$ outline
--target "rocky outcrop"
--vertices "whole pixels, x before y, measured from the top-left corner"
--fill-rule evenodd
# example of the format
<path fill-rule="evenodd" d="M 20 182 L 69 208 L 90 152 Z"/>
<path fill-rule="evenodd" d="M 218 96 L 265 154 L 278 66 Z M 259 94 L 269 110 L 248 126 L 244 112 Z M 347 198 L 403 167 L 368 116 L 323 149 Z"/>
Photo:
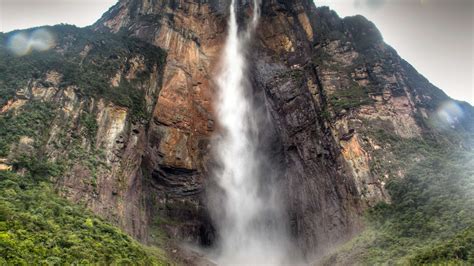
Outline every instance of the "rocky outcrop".
<path fill-rule="evenodd" d="M 218 126 L 213 114 L 214 74 L 219 68 L 219 55 L 224 44 L 229 1 L 120 0 L 92 28 L 91 36 L 108 36 L 97 40 L 66 34 L 54 49 L 55 53 L 66 56 L 73 53 L 80 59 L 74 67 L 82 71 L 99 66 L 100 83 L 86 82 L 91 76 L 71 81 L 71 77 L 83 76 L 67 68 L 48 67 L 28 78 L 25 86 L 20 86 L 1 108 L 0 115 L 19 112 L 33 100 L 55 104 L 55 114 L 40 150 L 53 161 L 65 163 L 68 167 L 62 178 L 56 180 L 58 190 L 69 199 L 86 204 L 93 211 L 114 222 L 141 241 L 152 241 L 157 227 L 173 239 L 209 245 L 216 239 L 203 199 L 213 161 L 211 155 L 211 139 Z M 262 146 L 279 167 L 279 178 L 285 200 L 292 237 L 307 257 L 316 256 L 332 246 L 347 239 L 362 227 L 360 215 L 364 209 L 381 201 L 391 201 L 384 187 L 389 178 L 404 178 L 403 168 L 386 170 L 394 158 L 384 140 L 388 135 L 403 139 L 432 138 L 464 148 L 474 147 L 462 137 L 474 129 L 474 110 L 470 105 L 452 100 L 422 77 L 389 46 L 385 44 L 374 25 L 361 16 L 341 18 L 327 8 L 317 8 L 311 0 L 270 0 L 262 2 L 262 17 L 248 53 L 250 63 L 248 73 L 258 111 L 263 114 Z M 0 167 L 8 167 L 20 149 L 27 153 L 39 145 L 36 139 L 19 138 L 12 146 L 9 158 Z M 251 13 L 249 1 L 239 1 L 239 22 L 243 25 Z M 124 47 L 106 52 L 111 44 L 124 43 Z M 143 41 L 123 37 L 129 35 Z M 162 52 L 167 52 L 166 63 Z M 107 43 L 107 38 L 117 42 Z"/>
<path fill-rule="evenodd" d="M 451 101 L 446 95 L 425 80 L 384 43 L 376 27 L 361 16 L 341 18 L 327 8 L 316 8 L 312 1 L 275 1 L 262 2 L 262 16 L 256 39 L 251 45 L 249 57 L 253 58 L 249 73 L 256 99 L 271 116 L 268 137 L 274 159 L 283 163 L 285 193 L 292 232 L 300 247 L 309 255 L 347 238 L 361 227 L 359 216 L 364 208 L 380 201 L 390 201 L 383 184 L 391 177 L 379 166 L 389 157 L 380 157 L 384 144 L 375 136 L 378 131 L 390 132 L 402 138 L 421 138 L 434 133 L 437 129 L 430 126 L 428 121 L 435 118 L 437 110 L 443 102 Z M 124 31 L 166 50 L 168 55 L 163 87 L 157 101 L 149 134 L 149 141 L 145 158 L 154 183 L 164 196 L 158 198 L 164 207 L 161 213 L 177 222 L 171 231 L 174 236 L 190 240 L 189 234 L 204 234 L 207 242 L 212 235 L 199 220 L 205 212 L 200 199 L 207 178 L 209 161 L 209 140 L 216 123 L 212 114 L 213 74 L 218 65 L 218 56 L 224 40 L 228 2 L 224 1 L 147 1 L 125 0 L 120 2 L 107 13 L 95 25 L 96 30 L 117 32 Z M 247 0 L 239 3 L 239 18 L 242 24 L 251 12 Z M 456 127 L 465 127 L 466 123 L 459 121 Z M 466 107 L 466 112 L 472 112 L 472 107 Z"/>
<path fill-rule="evenodd" d="M 315 103 L 309 87 L 314 89 L 320 81 L 315 73 L 305 73 L 304 61 L 311 51 L 314 34 L 310 20 L 301 4 L 276 3 L 264 3 L 262 27 L 258 30 L 258 43 L 254 43 L 258 51 L 253 80 L 256 94 L 261 96 L 273 118 L 276 125 L 272 138 L 278 145 L 273 152 L 285 152 L 278 155 L 285 163 L 286 189 L 290 204 L 292 229 L 301 246 L 309 251 L 318 248 L 319 244 L 350 235 L 358 226 L 357 215 L 361 208 L 353 178 L 344 167 L 337 143 L 332 137 L 330 127 L 324 125 L 325 121 L 317 114 L 322 110 Z M 200 198 L 207 172 L 209 152 L 209 138 L 214 126 L 211 101 L 213 92 L 212 73 L 218 62 L 217 58 L 225 36 L 225 16 L 227 6 L 220 3 L 192 3 L 184 2 L 155 4 L 139 1 L 122 1 L 105 15 L 96 25 L 97 30 L 126 31 L 168 51 L 168 63 L 165 71 L 163 88 L 158 98 L 153 118 L 154 124 L 150 129 L 150 140 L 147 160 L 153 177 L 159 189 L 164 192 L 164 215 L 178 221 L 173 233 L 191 230 L 195 234 L 197 229 L 180 229 L 179 222 L 186 228 L 198 213 L 184 214 L 174 205 L 177 201 L 201 209 Z M 241 5 L 241 17 L 245 18 L 247 3 Z M 305 47 L 299 47 L 302 40 L 306 40 Z"/>
<path fill-rule="evenodd" d="M 217 65 L 220 49 L 224 44 L 226 19 L 223 15 L 224 5 L 218 2 L 202 2 L 171 1 L 153 2 L 132 0 L 120 2 L 107 13 L 94 25 L 98 31 L 127 32 L 167 51 L 167 62 L 163 78 L 163 85 L 159 94 L 148 133 L 149 142 L 146 148 L 144 166 L 151 175 L 153 186 L 158 192 L 153 204 L 158 211 L 157 216 L 166 217 L 164 227 L 170 236 L 195 242 L 209 242 L 207 235 L 212 235 L 212 230 L 206 229 L 209 225 L 206 217 L 202 217 L 204 212 L 202 202 L 202 198 L 210 153 L 210 137 L 216 125 L 212 114 L 214 89 L 212 77 Z"/>
<path fill-rule="evenodd" d="M 23 156 L 34 158 L 46 158 L 51 163 L 57 164 L 63 171 L 54 181 L 60 194 L 73 201 L 82 203 L 96 213 L 121 227 L 130 234 L 139 239 L 146 239 L 148 235 L 148 215 L 146 205 L 143 199 L 143 192 L 147 186 L 141 169 L 147 138 L 148 121 L 154 108 L 161 85 L 164 53 L 158 48 L 146 44 L 112 35 L 99 35 L 89 30 L 74 28 L 66 25 L 44 28 L 59 37 L 55 48 L 43 53 L 53 62 L 43 66 L 44 61 L 35 62 L 35 55 L 28 55 L 23 58 L 11 57 L 11 64 L 15 67 L 21 66 L 20 59 L 30 63 L 35 76 L 27 76 L 22 87 L 17 88 L 14 95 L 2 108 L 1 113 L 7 116 L 14 115 L 20 116 L 24 112 L 29 112 L 34 118 L 36 113 L 48 112 L 49 121 L 31 121 L 49 124 L 45 129 L 26 136 L 20 135 L 24 130 L 20 128 L 20 132 L 10 132 L 13 143 L 9 143 L 10 149 L 6 162 L 13 163 Z M 89 69 L 97 68 L 101 70 L 88 76 L 82 69 Z"/>

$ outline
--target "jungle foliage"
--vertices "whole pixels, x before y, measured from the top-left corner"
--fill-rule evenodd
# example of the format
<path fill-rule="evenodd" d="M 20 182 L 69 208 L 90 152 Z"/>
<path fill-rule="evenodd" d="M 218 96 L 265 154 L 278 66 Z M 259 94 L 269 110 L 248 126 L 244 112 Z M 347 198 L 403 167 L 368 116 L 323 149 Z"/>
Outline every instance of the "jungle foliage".
<path fill-rule="evenodd" d="M 141 119 L 146 117 L 144 90 L 141 86 L 144 78 L 149 77 L 155 66 L 160 70 L 164 64 L 166 57 L 165 51 L 139 40 L 124 35 L 101 32 L 96 32 L 88 28 L 79 28 L 69 25 L 58 25 L 41 27 L 42 30 L 46 30 L 55 36 L 55 47 L 46 51 L 39 51 L 33 50 L 24 56 L 18 56 L 8 48 L 9 42 L 17 33 L 27 35 L 39 29 L 35 28 L 22 31 L 15 31 L 5 34 L 0 34 L 0 107 L 13 97 L 17 91 L 24 88 L 34 79 L 41 79 L 49 71 L 54 70 L 62 75 L 60 87 L 76 86 L 80 95 L 88 97 L 101 97 L 123 107 L 130 108 L 135 119 Z M 111 88 L 110 79 L 127 64 L 127 60 L 136 56 L 144 58 L 145 62 L 145 68 L 137 73 L 137 77 L 129 81 L 123 79 L 117 88 Z M 46 88 L 50 84 L 43 84 Z"/>
<path fill-rule="evenodd" d="M 38 265 L 49 264 L 54 265 L 73 264 L 94 264 L 99 263 L 107 265 L 113 264 L 122 265 L 167 265 L 166 261 L 160 252 L 152 254 L 145 248 L 115 227 L 94 215 L 83 207 L 75 205 L 56 195 L 51 183 L 43 179 L 38 179 L 37 173 L 29 171 L 26 175 L 22 176 L 12 172 L 0 171 L 0 264 L 21 265 Z M 39 168 L 47 169 L 52 166 L 47 165 Z"/>
<path fill-rule="evenodd" d="M 474 168 L 474 152 L 439 143 L 428 138 L 422 139 L 402 139 L 390 133 L 380 131 L 376 135 L 379 141 L 383 141 L 396 159 L 384 167 L 394 170 L 386 187 L 391 197 L 391 203 L 380 203 L 369 210 L 366 216 L 367 226 L 365 231 L 328 259 L 328 263 L 351 257 L 363 265 L 392 264 L 415 265 L 424 264 L 447 265 L 461 264 L 472 265 L 474 261 Z M 404 178 L 393 178 L 398 170 L 402 168 L 405 172 Z"/>

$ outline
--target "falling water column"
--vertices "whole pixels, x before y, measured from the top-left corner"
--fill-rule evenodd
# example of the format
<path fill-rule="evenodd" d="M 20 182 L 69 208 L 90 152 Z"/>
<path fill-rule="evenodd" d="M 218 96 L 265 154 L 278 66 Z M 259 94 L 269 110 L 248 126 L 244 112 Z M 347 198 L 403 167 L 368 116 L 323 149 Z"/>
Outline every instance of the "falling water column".
<path fill-rule="evenodd" d="M 278 211 L 278 204 L 269 196 L 259 192 L 260 181 L 262 180 L 261 164 L 257 149 L 258 145 L 257 140 L 258 128 L 257 119 L 247 92 L 249 83 L 246 77 L 246 46 L 250 41 L 257 26 L 259 18 L 259 0 L 254 0 L 252 19 L 243 32 L 239 32 L 236 17 L 236 2 L 233 0 L 230 7 L 230 13 L 228 34 L 222 57 L 222 69 L 217 78 L 219 93 L 217 105 L 217 116 L 222 132 L 215 144 L 217 160 L 221 167 L 215 170 L 216 181 L 223 191 L 224 197 L 216 200 L 220 202 L 214 216 L 219 218 L 215 220 L 220 237 L 220 254 L 217 261 L 221 264 L 242 264 L 249 265 L 256 264 L 277 265 L 282 263 L 286 253 L 285 245 L 286 241 L 286 235 L 274 217 L 273 213 Z"/>

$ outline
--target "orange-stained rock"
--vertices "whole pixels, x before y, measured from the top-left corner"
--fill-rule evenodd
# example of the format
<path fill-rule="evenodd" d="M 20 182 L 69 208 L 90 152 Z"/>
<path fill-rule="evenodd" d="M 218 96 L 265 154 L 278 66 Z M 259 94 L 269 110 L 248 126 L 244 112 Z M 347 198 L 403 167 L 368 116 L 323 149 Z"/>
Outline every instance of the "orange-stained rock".
<path fill-rule="evenodd" d="M 62 74 L 58 73 L 58 72 L 53 70 L 46 73 L 45 81 L 49 82 L 50 83 L 54 86 L 58 86 L 62 78 Z"/>
<path fill-rule="evenodd" d="M 10 100 L 1 108 L 0 113 L 4 113 L 8 111 L 16 109 L 21 107 L 28 101 L 23 99 L 18 99 L 16 100 Z"/>
<path fill-rule="evenodd" d="M 361 164 L 368 166 L 368 162 L 367 154 L 360 145 L 358 141 L 358 137 L 354 135 L 351 139 L 346 142 L 342 142 L 342 153 L 345 159 L 351 161 L 355 161 L 357 160 L 362 162 Z"/>
<path fill-rule="evenodd" d="M 373 131 L 384 130 L 402 138 L 422 138 L 426 126 L 417 120 L 419 111 L 425 119 L 432 116 L 431 101 L 437 97 L 436 90 L 426 83 L 384 43 L 374 26 L 358 17 L 342 19 L 328 9 L 315 7 L 313 1 L 294 0 L 262 1 L 262 16 L 253 41 L 249 45 L 249 81 L 262 125 L 260 136 L 265 140 L 260 147 L 270 154 L 269 167 L 279 174 L 282 191 L 280 195 L 287 205 L 288 226 L 297 245 L 305 255 L 321 254 L 329 247 L 347 239 L 361 228 L 360 215 L 366 206 L 388 198 L 383 187 L 386 176 L 384 169 L 376 171 L 371 168 L 376 159 L 385 163 L 388 158 L 378 156 L 388 147 L 373 136 Z M 131 110 L 106 103 L 100 99 L 83 99 L 73 86 L 60 89 L 55 85 L 60 77 L 51 72 L 46 78 L 52 86 L 45 89 L 44 82 L 32 81 L 31 86 L 17 93 L 17 97 L 59 102 L 61 113 L 52 123 L 46 151 L 54 160 L 66 155 L 65 146 L 80 142 L 80 155 L 87 155 L 91 162 L 105 155 L 104 165 L 89 169 L 78 161 L 57 185 L 64 195 L 76 201 L 84 201 L 94 212 L 119 225 L 136 238 L 147 242 L 150 225 L 157 216 L 168 222 L 161 226 L 172 238 L 197 243 L 211 244 L 215 237 L 203 202 L 205 186 L 211 183 L 209 169 L 216 163 L 212 158 L 212 134 L 219 126 L 213 113 L 213 100 L 217 93 L 213 79 L 219 68 L 219 57 L 225 42 L 229 1 L 183 0 L 121 0 L 92 27 L 97 31 L 122 32 L 166 50 L 167 54 L 162 77 L 158 67 L 137 86 L 145 92 L 146 110 L 153 115 L 148 121 L 133 121 Z M 137 78 L 147 58 L 133 55 L 107 79 L 115 89 L 122 81 Z M 85 129 L 79 120 L 84 113 L 92 114 L 98 125 L 94 143 L 82 139 Z M 238 1 L 239 23 L 245 23 L 250 10 L 247 1 Z M 78 50 L 82 59 L 88 58 L 98 44 L 88 44 Z M 90 154 L 92 147 L 103 149 L 102 154 Z M 364 88 L 354 95 L 350 94 L 352 88 Z M 359 97 L 366 101 L 357 104 Z"/>
<path fill-rule="evenodd" d="M 0 164 L 0 171 L 10 171 L 12 170 L 12 166 L 1 163 Z"/>

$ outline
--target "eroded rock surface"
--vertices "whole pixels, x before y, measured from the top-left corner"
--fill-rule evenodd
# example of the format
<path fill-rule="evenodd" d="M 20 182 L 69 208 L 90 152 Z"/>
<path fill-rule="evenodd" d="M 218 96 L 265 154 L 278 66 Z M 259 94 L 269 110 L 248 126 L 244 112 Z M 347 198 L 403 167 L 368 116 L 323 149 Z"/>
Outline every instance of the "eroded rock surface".
<path fill-rule="evenodd" d="M 311 0 L 285 1 L 262 2 L 262 18 L 249 53 L 251 60 L 249 79 L 252 83 L 256 100 L 271 117 L 267 135 L 275 159 L 283 163 L 284 187 L 292 233 L 302 249 L 309 255 L 323 250 L 333 244 L 346 239 L 360 228 L 360 212 L 379 201 L 390 201 L 383 187 L 389 177 L 380 166 L 388 157 L 380 158 L 378 151 L 384 149 L 384 144 L 373 136 L 378 130 L 389 131 L 402 138 L 422 138 L 434 131 L 420 117 L 426 120 L 433 118 L 437 109 L 448 97 L 421 77 L 386 44 L 373 24 L 359 16 L 342 19 L 327 8 L 316 8 Z M 189 240 L 189 235 L 179 235 L 183 230 L 195 234 L 199 231 L 212 238 L 204 225 L 196 220 L 204 210 L 200 199 L 208 174 L 210 150 L 210 137 L 216 128 L 216 122 L 212 114 L 212 99 L 215 91 L 212 77 L 218 67 L 218 58 L 225 37 L 228 2 L 224 1 L 133 1 L 122 1 L 109 11 L 95 26 L 97 30 L 124 31 L 162 48 L 168 52 L 163 87 L 158 98 L 150 128 L 146 159 L 155 183 L 164 194 L 165 214 L 183 225 L 173 227 L 174 235 Z M 239 5 L 239 18 L 242 23 L 251 15 L 249 2 L 241 1 Z M 467 125 L 459 122 L 458 128 Z"/>
<path fill-rule="evenodd" d="M 212 165 L 211 138 L 219 126 L 213 114 L 213 102 L 216 91 L 213 77 L 219 69 L 219 58 L 225 39 L 229 1 L 120 0 L 92 27 L 97 34 L 127 35 L 138 38 L 148 44 L 138 44 L 122 37 L 122 41 L 131 44 L 119 52 L 106 54 L 106 58 L 96 57 L 98 50 L 103 52 L 105 40 L 75 43 L 67 38 L 53 49 L 67 55 L 69 49 L 76 50 L 82 65 L 90 60 L 92 65 L 109 61 L 118 63 L 104 70 L 107 89 L 94 87 L 92 93 L 84 90 L 85 82 L 65 83 L 68 73 L 56 68 L 47 69 L 28 80 L 27 85 L 19 87 L 0 109 L 0 115 L 16 113 L 33 101 L 52 103 L 57 107 L 41 150 L 54 162 L 68 157 L 65 177 L 55 181 L 61 194 L 77 202 L 82 202 L 95 212 L 120 226 L 133 236 L 145 242 L 150 241 L 163 230 L 169 238 L 210 246 L 216 238 L 203 200 Z M 383 138 L 387 133 L 403 139 L 432 138 L 465 148 L 473 146 L 452 132 L 468 132 L 474 129 L 474 109 L 467 104 L 453 101 L 419 74 L 389 46 L 385 44 L 374 25 L 360 16 L 341 18 L 327 8 L 317 8 L 311 0 L 263 0 L 262 17 L 248 55 L 250 59 L 248 75 L 258 113 L 268 115 L 263 118 L 262 147 L 279 166 L 278 170 L 292 236 L 300 249 L 309 257 L 323 253 L 330 247 L 346 240 L 362 227 L 360 216 L 363 210 L 381 201 L 391 201 L 384 187 L 389 178 L 404 178 L 404 168 L 396 169 L 397 176 L 390 176 L 386 169 L 393 158 Z M 39 142 L 22 135 L 11 147 L 10 155 L 0 161 L 0 168 L 10 168 L 10 163 L 18 153 L 32 154 Z M 454 104 L 465 115 L 447 120 L 439 115 L 445 104 Z M 248 1 L 240 1 L 238 9 L 240 23 L 244 24 L 251 12 Z M 134 96 L 129 103 L 120 98 L 111 100 L 107 93 L 122 89 Z M 154 57 L 162 51 L 167 52 L 166 62 Z"/>

